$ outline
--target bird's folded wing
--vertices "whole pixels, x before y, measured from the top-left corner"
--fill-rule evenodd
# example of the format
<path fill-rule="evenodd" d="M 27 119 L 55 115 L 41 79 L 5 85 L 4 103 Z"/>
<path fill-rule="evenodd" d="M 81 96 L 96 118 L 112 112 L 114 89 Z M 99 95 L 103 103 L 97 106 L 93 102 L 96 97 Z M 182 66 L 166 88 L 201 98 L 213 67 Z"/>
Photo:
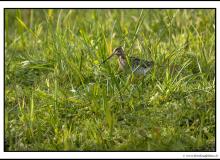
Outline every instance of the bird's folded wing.
<path fill-rule="evenodd" d="M 148 61 L 142 60 L 138 58 L 134 57 L 130 57 L 130 63 L 133 65 L 131 66 L 136 68 L 136 67 L 140 68 L 139 67 L 147 68 L 148 66 L 147 65 Z"/>

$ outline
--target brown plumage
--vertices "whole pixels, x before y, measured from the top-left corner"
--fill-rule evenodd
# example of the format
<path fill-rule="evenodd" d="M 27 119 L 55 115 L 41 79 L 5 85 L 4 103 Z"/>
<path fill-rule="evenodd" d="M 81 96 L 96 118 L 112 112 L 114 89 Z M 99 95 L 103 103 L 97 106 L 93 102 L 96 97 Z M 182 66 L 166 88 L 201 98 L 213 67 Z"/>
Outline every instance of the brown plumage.
<path fill-rule="evenodd" d="M 133 73 L 141 75 L 146 75 L 146 73 L 150 71 L 150 70 L 153 66 L 154 65 L 153 61 L 148 61 L 134 57 L 130 57 L 126 56 L 122 47 L 117 47 L 109 57 L 105 60 L 102 62 L 104 63 L 108 60 L 115 55 L 118 56 L 119 65 L 120 69 L 125 70 L 126 70 L 130 69 Z"/>

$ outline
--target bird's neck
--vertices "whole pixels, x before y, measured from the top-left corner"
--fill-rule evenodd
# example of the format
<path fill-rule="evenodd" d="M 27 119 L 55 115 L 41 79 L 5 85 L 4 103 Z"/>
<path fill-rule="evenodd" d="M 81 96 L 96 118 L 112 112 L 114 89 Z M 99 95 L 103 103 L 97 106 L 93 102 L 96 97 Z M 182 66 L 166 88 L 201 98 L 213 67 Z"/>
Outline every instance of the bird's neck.
<path fill-rule="evenodd" d="M 121 55 L 120 57 L 119 55 L 119 65 L 122 70 L 125 66 L 126 64 L 126 59 L 125 55 Z"/>

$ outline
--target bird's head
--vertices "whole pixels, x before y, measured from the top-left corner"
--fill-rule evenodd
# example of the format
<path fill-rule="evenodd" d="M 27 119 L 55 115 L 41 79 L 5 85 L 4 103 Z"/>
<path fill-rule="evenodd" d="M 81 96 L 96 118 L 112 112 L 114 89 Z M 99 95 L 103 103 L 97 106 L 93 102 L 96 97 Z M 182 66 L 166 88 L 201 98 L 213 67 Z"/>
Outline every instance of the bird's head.
<path fill-rule="evenodd" d="M 112 54 L 119 56 L 124 56 L 124 51 L 122 47 L 121 46 L 114 49 Z"/>
<path fill-rule="evenodd" d="M 103 64 L 104 63 L 115 55 L 117 55 L 119 57 L 120 56 L 124 56 L 124 51 L 122 47 L 121 46 L 114 49 L 112 54 L 101 63 Z"/>

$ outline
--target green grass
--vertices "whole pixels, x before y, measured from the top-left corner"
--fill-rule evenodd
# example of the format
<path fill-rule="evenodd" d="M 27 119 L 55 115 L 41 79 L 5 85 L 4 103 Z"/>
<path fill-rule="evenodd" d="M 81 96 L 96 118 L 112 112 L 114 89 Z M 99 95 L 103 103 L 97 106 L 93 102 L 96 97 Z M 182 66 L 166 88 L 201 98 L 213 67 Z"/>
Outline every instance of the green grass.
<path fill-rule="evenodd" d="M 215 151 L 215 145 L 215 9 L 193 9 L 187 10 L 167 9 L 132 9 L 128 10 L 122 9 L 107 10 L 101 9 L 42 10 L 18 9 L 5 9 L 5 151 L 143 151 Z M 139 79 L 130 73 L 119 72 L 116 57 L 101 66 L 98 65 L 118 46 L 123 46 L 127 54 L 154 61 L 154 67 L 146 77 Z"/>

